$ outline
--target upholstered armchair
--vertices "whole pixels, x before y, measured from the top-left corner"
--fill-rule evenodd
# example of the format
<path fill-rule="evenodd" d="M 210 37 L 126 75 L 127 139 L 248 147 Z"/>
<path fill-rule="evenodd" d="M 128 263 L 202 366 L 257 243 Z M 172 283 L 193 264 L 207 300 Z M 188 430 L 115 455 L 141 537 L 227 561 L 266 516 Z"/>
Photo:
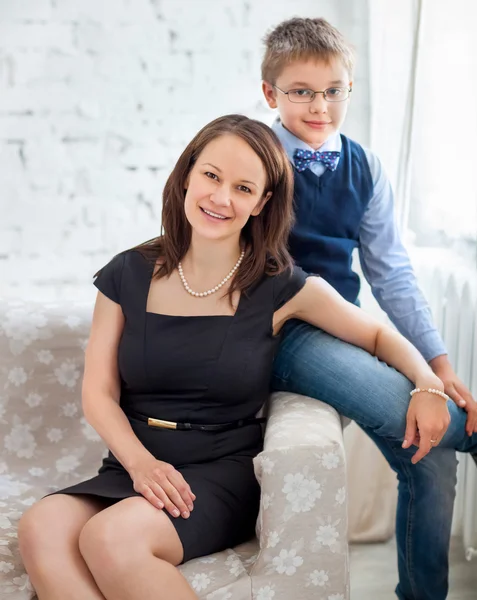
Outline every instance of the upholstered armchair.
<path fill-rule="evenodd" d="M 349 582 L 345 460 L 340 418 L 333 409 L 317 401 L 293 394 L 277 393 L 270 398 L 264 448 L 254 461 L 255 472 L 262 489 L 261 506 L 256 529 L 257 537 L 244 545 L 191 561 L 180 567 L 201 600 L 345 600 L 349 598 Z M 91 476 L 96 472 L 105 451 L 102 441 L 81 415 L 80 392 L 84 350 L 88 336 L 92 306 L 83 304 L 0 301 L 0 442 L 2 446 L 0 462 L 0 587 L 2 600 L 32 600 L 35 595 L 21 562 L 16 533 L 18 520 L 27 507 L 47 493 Z"/>

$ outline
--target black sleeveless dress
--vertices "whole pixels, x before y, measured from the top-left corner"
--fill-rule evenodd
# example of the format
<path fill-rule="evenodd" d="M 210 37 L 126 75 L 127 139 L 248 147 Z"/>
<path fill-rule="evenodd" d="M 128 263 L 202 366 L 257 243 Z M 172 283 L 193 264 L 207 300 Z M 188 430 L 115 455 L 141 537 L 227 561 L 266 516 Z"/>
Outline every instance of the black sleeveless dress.
<path fill-rule="evenodd" d="M 272 331 L 272 315 L 304 286 L 306 275 L 299 267 L 275 277 L 266 276 L 246 294 L 242 294 L 235 316 L 173 316 L 146 312 L 146 305 L 153 267 L 138 251 L 130 250 L 118 255 L 102 269 L 95 282 L 98 289 L 121 307 L 125 317 L 125 326 L 119 345 L 118 358 L 121 387 L 120 405 L 126 414 L 137 437 L 156 458 L 172 464 L 183 476 L 197 497 L 189 519 L 169 517 L 177 531 L 184 549 L 184 561 L 232 547 L 253 537 L 259 505 L 259 487 L 254 475 L 253 459 L 262 449 L 262 428 L 256 423 L 223 432 L 166 430 L 149 426 L 136 415 L 178 422 L 218 424 L 254 417 L 268 397 L 273 358 L 278 342 Z M 95 477 L 55 493 L 92 495 L 113 503 L 137 494 L 128 473 L 110 452 Z"/>

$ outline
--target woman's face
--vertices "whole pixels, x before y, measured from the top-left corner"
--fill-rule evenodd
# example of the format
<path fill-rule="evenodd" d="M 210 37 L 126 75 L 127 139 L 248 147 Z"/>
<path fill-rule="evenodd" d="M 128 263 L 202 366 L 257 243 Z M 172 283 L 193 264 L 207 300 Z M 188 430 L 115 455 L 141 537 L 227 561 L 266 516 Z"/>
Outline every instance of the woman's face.
<path fill-rule="evenodd" d="M 240 237 L 240 233 L 250 217 L 258 215 L 270 195 L 264 196 L 266 181 L 265 169 L 259 157 L 243 139 L 232 134 L 225 134 L 211 141 L 201 152 L 188 177 L 185 200 L 185 213 L 195 235 L 209 239 L 221 240 Z"/>

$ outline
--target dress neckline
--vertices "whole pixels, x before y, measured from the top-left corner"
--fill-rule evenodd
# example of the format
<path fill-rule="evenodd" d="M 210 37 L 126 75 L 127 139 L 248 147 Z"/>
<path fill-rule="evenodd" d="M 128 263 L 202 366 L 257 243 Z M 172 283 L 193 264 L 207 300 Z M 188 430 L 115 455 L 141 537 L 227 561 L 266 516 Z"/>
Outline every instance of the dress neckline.
<path fill-rule="evenodd" d="M 176 318 L 181 319 L 185 319 L 189 318 L 194 319 L 206 319 L 217 318 L 234 319 L 242 308 L 245 298 L 245 294 L 241 292 L 238 304 L 235 313 L 231 315 L 214 314 L 208 315 L 172 315 L 164 313 L 160 313 L 147 310 L 147 303 L 155 267 L 157 265 L 148 263 L 148 273 L 145 298 L 144 309 L 146 315 L 153 315 L 167 319 L 172 319 Z"/>

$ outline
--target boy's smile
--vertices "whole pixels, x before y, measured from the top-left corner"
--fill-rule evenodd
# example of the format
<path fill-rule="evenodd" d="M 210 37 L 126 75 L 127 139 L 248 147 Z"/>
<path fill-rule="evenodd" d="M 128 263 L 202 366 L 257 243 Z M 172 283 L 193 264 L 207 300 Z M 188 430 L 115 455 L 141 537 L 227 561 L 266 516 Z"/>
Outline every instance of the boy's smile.
<path fill-rule="evenodd" d="M 280 119 L 284 127 L 297 137 L 316 150 L 329 138 L 339 130 L 345 118 L 350 99 L 338 102 L 327 101 L 321 93 L 316 94 L 312 102 L 291 102 L 286 92 L 297 89 L 302 90 L 308 89 L 317 92 L 336 87 L 351 87 L 349 75 L 346 69 L 338 59 L 332 59 L 328 62 L 312 60 L 297 60 L 286 66 L 277 78 L 275 85 L 264 81 L 262 87 L 268 105 L 272 108 L 278 108 Z"/>

